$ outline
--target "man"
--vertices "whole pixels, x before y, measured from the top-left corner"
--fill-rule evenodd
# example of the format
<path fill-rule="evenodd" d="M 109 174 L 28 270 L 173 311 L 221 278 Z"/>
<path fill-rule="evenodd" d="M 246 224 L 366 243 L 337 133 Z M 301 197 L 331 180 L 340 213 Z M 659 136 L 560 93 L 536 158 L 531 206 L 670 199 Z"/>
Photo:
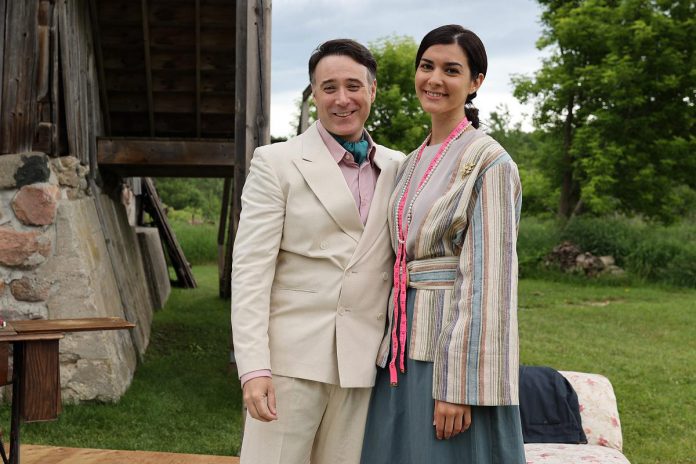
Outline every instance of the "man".
<path fill-rule="evenodd" d="M 242 195 L 242 212 L 234 246 L 232 284 L 232 321 L 235 355 L 248 411 L 241 455 L 242 464 L 307 464 L 359 463 L 368 404 L 375 377 L 375 360 L 385 328 L 388 295 L 391 287 L 393 258 L 387 221 L 388 202 L 402 154 L 375 144 L 363 128 L 376 94 L 376 62 L 367 48 L 353 41 L 341 39 L 325 42 L 314 51 L 309 61 L 309 74 L 319 120 L 301 135 L 286 142 L 257 148 Z"/>

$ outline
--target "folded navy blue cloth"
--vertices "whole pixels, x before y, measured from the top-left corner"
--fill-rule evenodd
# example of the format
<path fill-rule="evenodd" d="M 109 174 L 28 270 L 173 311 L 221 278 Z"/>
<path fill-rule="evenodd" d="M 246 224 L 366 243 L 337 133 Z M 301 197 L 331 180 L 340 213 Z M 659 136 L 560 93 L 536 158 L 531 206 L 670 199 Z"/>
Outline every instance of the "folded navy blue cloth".
<path fill-rule="evenodd" d="M 520 366 L 519 390 L 520 398 L 520 413 L 524 443 L 563 443 L 574 444 L 587 443 L 587 439 L 583 431 L 577 395 L 569 381 L 555 369 L 549 367 L 535 366 Z"/>

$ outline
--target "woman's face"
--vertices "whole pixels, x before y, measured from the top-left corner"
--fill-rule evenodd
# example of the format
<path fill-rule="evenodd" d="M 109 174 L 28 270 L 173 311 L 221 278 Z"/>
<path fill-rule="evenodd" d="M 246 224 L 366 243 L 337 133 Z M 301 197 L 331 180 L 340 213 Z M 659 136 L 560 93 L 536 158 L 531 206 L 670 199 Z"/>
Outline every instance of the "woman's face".
<path fill-rule="evenodd" d="M 484 80 L 483 74 L 473 77 L 471 73 L 466 55 L 457 43 L 445 45 L 434 45 L 428 48 L 423 54 L 418 65 L 415 76 L 415 89 L 421 105 L 425 111 L 432 115 L 457 117 L 461 120 L 464 116 L 464 105 L 469 94 L 475 92 Z"/>

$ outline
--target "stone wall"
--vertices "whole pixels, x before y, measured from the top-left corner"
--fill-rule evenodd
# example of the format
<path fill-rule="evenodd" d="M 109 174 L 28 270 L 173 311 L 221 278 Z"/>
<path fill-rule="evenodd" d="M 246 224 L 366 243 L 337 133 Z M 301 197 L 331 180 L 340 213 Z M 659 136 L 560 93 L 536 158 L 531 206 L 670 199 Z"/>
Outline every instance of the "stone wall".
<path fill-rule="evenodd" d="M 123 394 L 132 380 L 139 354 L 143 354 L 148 345 L 153 307 L 135 231 L 128 223 L 125 207 L 104 194 L 90 192 L 86 178 L 86 168 L 73 156 L 51 159 L 41 152 L 0 156 L 0 317 L 7 320 L 44 318 L 48 319 L 117 316 L 136 322 L 136 329 L 129 331 L 108 331 L 68 334 L 60 343 L 61 378 L 63 399 L 69 402 L 84 400 L 114 401 Z"/>

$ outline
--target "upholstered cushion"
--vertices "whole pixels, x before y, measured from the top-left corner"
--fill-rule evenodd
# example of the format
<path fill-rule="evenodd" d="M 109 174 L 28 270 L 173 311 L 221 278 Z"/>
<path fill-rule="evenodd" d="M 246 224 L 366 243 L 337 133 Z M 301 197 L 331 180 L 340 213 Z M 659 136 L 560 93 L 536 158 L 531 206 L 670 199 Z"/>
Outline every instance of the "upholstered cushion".
<path fill-rule="evenodd" d="M 570 381 L 577 394 L 583 427 L 588 441 L 588 445 L 598 445 L 615 449 L 621 452 L 623 442 L 616 398 L 610 381 L 604 375 L 566 371 L 560 371 Z"/>
<path fill-rule="evenodd" d="M 630 464 L 623 454 L 615 449 L 603 446 L 583 444 L 553 444 L 549 443 L 541 444 L 532 444 L 524 444 L 526 460 L 526 464 Z"/>

